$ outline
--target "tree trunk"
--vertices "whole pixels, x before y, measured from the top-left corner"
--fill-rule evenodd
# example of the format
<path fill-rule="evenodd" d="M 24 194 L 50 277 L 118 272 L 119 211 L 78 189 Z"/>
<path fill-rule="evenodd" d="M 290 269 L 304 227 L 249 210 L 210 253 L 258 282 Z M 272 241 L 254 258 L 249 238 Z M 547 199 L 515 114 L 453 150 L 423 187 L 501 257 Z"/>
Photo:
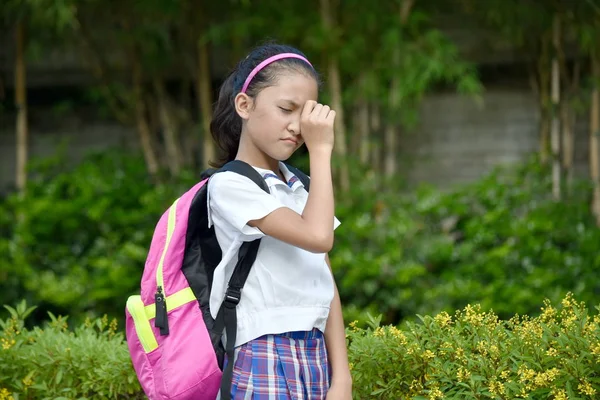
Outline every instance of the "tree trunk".
<path fill-rule="evenodd" d="M 382 150 L 382 145 L 381 147 L 382 140 L 380 132 L 381 126 L 381 110 L 379 104 L 373 102 L 371 109 L 371 117 L 369 123 L 370 123 L 371 135 L 373 138 L 371 149 L 371 156 L 370 154 L 371 162 L 371 168 L 378 173 L 383 173 Z"/>
<path fill-rule="evenodd" d="M 398 130 L 398 122 L 392 119 L 387 122 L 384 139 L 385 149 L 384 166 L 384 176 L 391 177 L 397 172 L 398 142 L 399 131 Z M 389 95 L 389 106 L 390 114 L 395 114 L 400 106 L 400 81 L 401 77 L 396 73 L 392 79 Z M 400 24 L 403 28 L 407 21 L 415 0 L 403 0 L 399 12 Z M 400 61 L 400 48 L 396 47 L 392 56 L 392 65 L 397 67 Z"/>
<path fill-rule="evenodd" d="M 596 223 L 600 228 L 600 89 L 598 80 L 600 79 L 600 58 L 597 53 L 592 55 L 592 76 L 594 80 L 594 84 L 591 101 L 590 118 L 589 146 L 590 152 L 589 156 L 590 166 L 590 175 L 593 185 L 592 212 L 596 219 Z"/>
<path fill-rule="evenodd" d="M 142 81 L 141 68 L 137 59 L 134 59 L 132 64 L 133 76 L 133 88 L 135 107 L 135 115 L 136 127 L 139 135 L 140 143 L 147 167 L 148 171 L 153 178 L 157 175 L 159 168 L 157 157 L 153 149 L 151 137 L 151 133 L 146 116 L 146 106 L 144 101 Z"/>
<path fill-rule="evenodd" d="M 27 182 L 28 143 L 27 95 L 26 89 L 25 40 L 25 27 L 23 21 L 19 21 L 16 26 L 16 42 L 15 81 L 15 104 L 17 112 L 16 123 L 16 186 L 19 192 L 24 192 Z"/>
<path fill-rule="evenodd" d="M 198 39 L 198 64 L 197 93 L 199 112 L 201 120 L 203 143 L 203 157 L 202 162 L 204 167 L 208 168 L 210 164 L 215 159 L 215 149 L 214 142 L 211 135 L 210 128 L 210 124 L 212 116 L 212 91 L 210 67 L 208 52 L 208 45 L 205 40 Z"/>
<path fill-rule="evenodd" d="M 564 49 L 562 42 L 558 52 L 559 57 L 561 74 L 564 83 L 563 87 L 567 89 L 563 92 L 563 100 L 561 103 L 561 108 L 562 144 L 563 148 L 562 155 L 562 166 L 565 173 L 566 182 L 565 183 L 567 194 L 571 193 L 574 175 L 575 130 L 576 128 L 577 116 L 573 106 L 573 102 L 579 89 L 580 73 L 580 64 L 576 61 L 573 66 L 571 75 L 565 58 Z"/>
<path fill-rule="evenodd" d="M 551 75 L 547 67 L 547 62 L 549 58 L 549 48 L 552 43 L 547 37 L 541 38 L 541 52 L 537 61 L 537 65 L 539 80 L 539 94 L 538 98 L 540 114 L 540 130 L 539 134 L 540 142 L 540 158 L 542 163 L 547 163 L 549 159 L 550 149 L 550 135 L 552 112 L 550 89 L 551 83 Z"/>
<path fill-rule="evenodd" d="M 576 117 L 572 111 L 570 105 L 566 99 L 561 106 L 562 134 L 562 143 L 563 147 L 562 160 L 562 167 L 565 174 L 566 181 L 565 184 L 567 191 L 570 192 L 573 179 L 574 144 L 575 132 L 575 123 Z"/>
<path fill-rule="evenodd" d="M 370 135 L 369 128 L 369 109 L 367 101 L 363 98 L 359 101 L 358 120 L 358 133 L 360 138 L 359 143 L 359 147 L 358 152 L 361 165 L 367 165 L 369 162 L 369 153 L 371 145 Z"/>
<path fill-rule="evenodd" d="M 557 14 L 554 19 L 553 34 L 553 46 L 554 50 L 552 60 L 552 84 L 551 88 L 552 110 L 551 136 L 552 164 L 552 195 L 555 200 L 560 200 L 561 196 L 561 171 L 560 148 L 560 117 L 559 113 L 560 101 L 560 76 L 558 54 L 560 46 L 560 20 Z"/>
<path fill-rule="evenodd" d="M 175 176 L 181 172 L 182 166 L 182 152 L 179 145 L 177 134 L 177 130 L 171 112 L 168 96 L 165 89 L 163 80 L 159 78 L 154 78 L 154 86 L 157 98 L 158 112 L 161 125 L 161 130 L 165 145 L 167 161 L 167 165 L 172 175 Z"/>
<path fill-rule="evenodd" d="M 397 151 L 397 138 L 399 133 L 397 127 L 398 122 L 392 118 L 389 114 L 384 135 L 384 175 L 387 177 L 391 177 L 396 173 L 397 167 L 396 160 L 398 156 Z M 399 78 L 394 76 L 389 93 L 388 103 L 390 114 L 394 113 L 398 108 L 399 104 Z M 397 48 L 393 54 L 393 63 L 396 64 L 399 59 L 399 51 Z"/>
<path fill-rule="evenodd" d="M 335 132 L 335 150 L 338 156 L 336 162 L 338 165 L 340 189 L 344 192 L 349 191 L 350 180 L 347 156 L 347 144 L 344 112 L 343 108 L 340 75 L 337 54 L 330 53 L 326 55 L 328 60 L 327 66 L 329 90 L 331 98 L 331 108 L 336 111 Z M 330 4 L 330 0 L 320 0 L 322 22 L 327 32 L 332 32 L 334 28 L 334 21 Z"/>

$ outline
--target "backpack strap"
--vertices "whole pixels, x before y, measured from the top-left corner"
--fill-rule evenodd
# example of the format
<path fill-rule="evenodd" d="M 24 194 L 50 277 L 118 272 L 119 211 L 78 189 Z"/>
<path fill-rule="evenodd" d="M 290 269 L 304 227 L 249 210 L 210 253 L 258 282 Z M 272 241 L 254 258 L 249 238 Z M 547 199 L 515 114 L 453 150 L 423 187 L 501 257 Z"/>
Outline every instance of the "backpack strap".
<path fill-rule="evenodd" d="M 234 160 L 229 162 L 215 172 L 224 172 L 229 171 L 237 173 L 246 177 L 250 179 L 255 183 L 263 190 L 268 193 L 270 193 L 268 186 L 262 176 L 258 171 L 248 164 L 242 161 L 238 160 Z"/>
<path fill-rule="evenodd" d="M 235 355 L 234 351 L 237 333 L 237 313 L 236 308 L 240 301 L 242 290 L 256 259 L 261 238 L 250 242 L 244 242 L 238 253 L 238 260 L 228 284 L 224 300 L 218 312 L 213 326 L 212 337 L 220 338 L 224 329 L 226 337 L 225 351 L 227 355 L 227 364 L 223 371 L 220 391 L 222 400 L 231 400 L 231 388 Z M 233 160 L 214 173 L 228 171 L 235 172 L 249 178 L 266 192 L 270 193 L 268 186 L 262 176 L 255 169 L 245 162 Z M 310 178 L 299 170 L 286 164 L 289 170 L 298 177 L 308 192 L 310 184 Z"/>
<path fill-rule="evenodd" d="M 231 389 L 234 361 L 234 348 L 236 340 L 237 330 L 237 313 L 236 308 L 241 298 L 241 293 L 257 255 L 260 243 L 260 239 L 243 243 L 238 253 L 238 260 L 228 284 L 224 300 L 219 310 L 214 323 L 212 336 L 220 338 L 223 331 L 225 329 L 226 337 L 225 351 L 227 355 L 227 364 L 224 369 L 221 384 L 221 399 L 226 400 L 231 400 Z M 218 172 L 231 171 L 247 177 L 257 184 L 264 192 L 270 193 L 268 186 L 262 176 L 252 167 L 246 163 L 238 160 L 234 160 L 223 166 Z"/>

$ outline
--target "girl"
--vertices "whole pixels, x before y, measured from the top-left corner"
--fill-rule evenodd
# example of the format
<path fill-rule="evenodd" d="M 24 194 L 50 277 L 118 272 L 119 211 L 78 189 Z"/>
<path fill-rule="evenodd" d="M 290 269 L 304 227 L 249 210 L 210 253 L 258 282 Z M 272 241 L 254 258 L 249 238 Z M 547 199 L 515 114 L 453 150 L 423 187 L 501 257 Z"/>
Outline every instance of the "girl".
<path fill-rule="evenodd" d="M 208 186 L 209 223 L 213 225 L 223 254 L 222 261 L 215 270 L 210 305 L 214 318 L 221 304 L 241 243 L 262 238 L 257 258 L 244 287 L 241 300 L 237 307 L 237 333 L 231 399 L 351 400 L 351 382 L 340 299 L 331 273 L 327 252 L 332 248 L 335 228 L 340 224 L 334 216 L 334 201 L 331 172 L 335 112 L 325 105 L 317 103 L 319 76 L 302 52 L 288 46 L 270 44 L 254 49 L 226 79 L 220 91 L 211 126 L 213 136 L 225 155 L 220 164 L 236 159 L 249 163 L 264 177 L 270 189 L 269 195 L 246 177 L 230 172 L 214 174 Z M 283 164 L 302 144 L 306 144 L 310 159 L 311 184 L 309 195 L 299 180 Z"/>

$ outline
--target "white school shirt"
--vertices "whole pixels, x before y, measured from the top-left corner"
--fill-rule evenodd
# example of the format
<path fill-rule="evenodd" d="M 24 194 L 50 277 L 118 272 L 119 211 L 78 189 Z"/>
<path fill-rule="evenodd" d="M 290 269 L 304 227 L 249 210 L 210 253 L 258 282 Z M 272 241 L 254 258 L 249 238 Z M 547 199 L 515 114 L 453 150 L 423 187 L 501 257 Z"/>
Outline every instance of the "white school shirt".
<path fill-rule="evenodd" d="M 238 251 L 243 242 L 262 238 L 256 259 L 243 289 L 240 302 L 237 306 L 237 326 L 236 347 L 263 335 L 297 331 L 307 331 L 316 328 L 324 332 L 334 291 L 334 282 L 323 253 L 312 253 L 264 234 L 257 228 L 246 225 L 249 221 L 263 218 L 278 208 L 287 207 L 301 214 L 306 204 L 308 193 L 298 178 L 280 162 L 280 169 L 288 183 L 282 181 L 273 171 L 254 167 L 265 179 L 270 191 L 268 194 L 247 177 L 228 171 L 218 173 L 211 177 L 208 186 L 208 213 L 209 227 L 214 225 L 216 236 L 222 251 L 222 260 L 215 269 L 210 299 L 210 312 L 215 319 L 223 300 L 226 289 L 237 260 Z M 335 218 L 334 229 L 341 223 Z"/>

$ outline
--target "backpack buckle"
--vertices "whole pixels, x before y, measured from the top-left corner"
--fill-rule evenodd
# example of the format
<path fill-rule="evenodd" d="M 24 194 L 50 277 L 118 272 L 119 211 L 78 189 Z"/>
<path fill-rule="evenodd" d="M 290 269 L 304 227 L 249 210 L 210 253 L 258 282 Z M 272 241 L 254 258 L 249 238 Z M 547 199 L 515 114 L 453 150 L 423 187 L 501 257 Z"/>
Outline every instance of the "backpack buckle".
<path fill-rule="evenodd" d="M 235 306 L 240 302 L 241 296 L 241 288 L 229 287 L 228 286 L 225 296 L 224 302 Z"/>

